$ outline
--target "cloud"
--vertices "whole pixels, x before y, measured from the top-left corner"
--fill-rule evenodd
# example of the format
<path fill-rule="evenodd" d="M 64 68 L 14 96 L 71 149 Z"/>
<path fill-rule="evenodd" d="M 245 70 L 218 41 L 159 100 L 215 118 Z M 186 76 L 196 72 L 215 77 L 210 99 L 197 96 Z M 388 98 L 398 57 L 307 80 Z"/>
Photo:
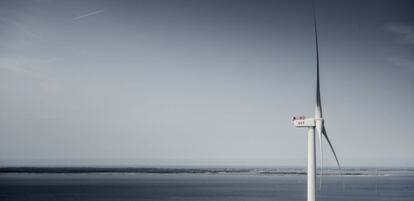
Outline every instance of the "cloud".
<path fill-rule="evenodd" d="M 403 43 L 408 44 L 414 44 L 414 26 L 404 25 L 398 25 L 392 24 L 394 25 L 388 25 L 386 29 L 390 32 L 395 34 Z"/>
<path fill-rule="evenodd" d="M 13 73 L 21 74 L 33 77 L 41 77 L 41 75 L 39 72 L 39 68 L 50 64 L 51 60 L 36 59 L 12 58 L 8 58 L 0 57 L 0 70 L 1 70 Z"/>
<path fill-rule="evenodd" d="M 414 73 L 414 60 L 412 56 L 412 51 L 411 51 L 414 44 L 414 26 L 403 24 L 389 24 L 386 28 L 387 31 L 393 34 L 397 38 L 400 43 L 400 44 L 397 49 L 393 50 L 391 55 L 387 55 L 388 58 L 387 58 L 389 62 L 393 63 L 394 65 L 403 69 L 410 73 Z M 400 45 L 402 44 L 403 46 Z"/>
<path fill-rule="evenodd" d="M 54 93 L 58 92 L 62 90 L 62 86 L 59 81 L 55 78 L 49 76 L 47 71 L 51 71 L 51 65 L 53 61 L 52 59 L 45 59 L 23 58 L 8 58 L 0 57 L 0 74 L 7 76 L 13 74 L 19 76 L 13 78 L 18 79 L 25 79 L 25 80 L 29 79 L 33 81 L 44 91 L 50 93 Z"/>
<path fill-rule="evenodd" d="M 105 11 L 105 9 L 100 9 L 102 10 L 98 10 L 82 15 L 81 15 L 72 19 L 73 20 L 77 20 L 81 19 L 94 15 L 101 13 Z"/>
<path fill-rule="evenodd" d="M 393 64 L 406 70 L 411 73 L 414 73 L 414 60 L 410 58 L 398 56 L 394 56 L 396 57 L 390 57 L 388 60 L 393 63 Z"/>

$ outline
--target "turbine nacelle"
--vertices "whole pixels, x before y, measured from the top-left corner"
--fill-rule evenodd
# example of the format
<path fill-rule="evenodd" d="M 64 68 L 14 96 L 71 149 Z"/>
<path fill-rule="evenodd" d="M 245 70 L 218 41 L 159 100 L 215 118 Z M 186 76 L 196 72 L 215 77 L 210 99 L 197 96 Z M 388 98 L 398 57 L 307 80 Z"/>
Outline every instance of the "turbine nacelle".
<path fill-rule="evenodd" d="M 315 118 L 307 118 L 304 116 L 296 116 L 292 117 L 293 124 L 297 127 L 315 127 L 316 125 L 316 123 Z"/>

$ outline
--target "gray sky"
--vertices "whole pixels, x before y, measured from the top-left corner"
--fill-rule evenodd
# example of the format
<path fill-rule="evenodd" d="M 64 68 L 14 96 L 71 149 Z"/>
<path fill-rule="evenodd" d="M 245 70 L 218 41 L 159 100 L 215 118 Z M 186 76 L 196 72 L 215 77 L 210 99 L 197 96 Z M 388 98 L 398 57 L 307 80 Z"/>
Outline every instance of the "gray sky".
<path fill-rule="evenodd" d="M 306 165 L 306 130 L 293 127 L 290 118 L 294 115 L 313 115 L 315 102 L 315 60 L 311 0 L 281 1 L 62 1 L 54 0 L 20 1 L 2 0 L 0 7 L 0 165 L 280 165 Z M 414 134 L 411 127 L 414 113 L 414 24 L 413 3 L 409 1 L 345 1 L 317 0 L 319 26 L 322 98 L 326 128 L 343 166 L 414 166 Z M 325 164 L 334 165 L 333 157 L 325 143 Z"/>

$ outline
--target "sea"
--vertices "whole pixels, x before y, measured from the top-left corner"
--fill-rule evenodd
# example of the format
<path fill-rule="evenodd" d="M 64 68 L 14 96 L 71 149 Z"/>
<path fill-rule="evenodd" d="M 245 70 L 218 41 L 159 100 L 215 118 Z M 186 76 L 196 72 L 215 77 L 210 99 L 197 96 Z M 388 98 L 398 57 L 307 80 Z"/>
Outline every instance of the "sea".
<path fill-rule="evenodd" d="M 219 168 L 190 169 L 142 168 L 121 168 L 110 169 L 100 168 L 96 169 L 86 168 L 71 169 L 53 168 L 22 169 L 0 168 L 0 201 L 7 201 L 156 201 L 306 201 L 306 174 L 305 170 L 294 168 L 257 169 Z M 321 186 L 318 175 L 317 201 L 414 201 L 414 169 L 380 169 L 376 168 L 362 169 L 355 168 L 346 170 L 340 175 L 335 170 L 327 171 L 322 177 Z"/>

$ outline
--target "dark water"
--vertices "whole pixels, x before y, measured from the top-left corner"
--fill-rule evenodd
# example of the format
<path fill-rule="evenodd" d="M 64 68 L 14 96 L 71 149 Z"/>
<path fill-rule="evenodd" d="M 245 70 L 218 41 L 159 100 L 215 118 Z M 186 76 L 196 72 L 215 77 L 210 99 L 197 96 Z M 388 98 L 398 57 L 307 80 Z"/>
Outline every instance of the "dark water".
<path fill-rule="evenodd" d="M 21 173 L 17 174 L 0 174 L 0 201 L 24 201 L 52 200 L 61 201 L 125 201 L 129 200 L 174 201 L 262 201 L 306 201 L 306 175 L 290 175 L 286 176 L 274 175 L 215 175 L 193 174 L 121 174 L 117 173 L 111 174 L 30 174 Z M 414 201 L 414 175 L 394 175 L 392 176 L 342 176 L 325 176 L 323 182 L 323 188 L 318 194 L 317 200 L 330 201 L 334 200 L 343 201 L 374 201 L 378 200 L 389 201 Z"/>

